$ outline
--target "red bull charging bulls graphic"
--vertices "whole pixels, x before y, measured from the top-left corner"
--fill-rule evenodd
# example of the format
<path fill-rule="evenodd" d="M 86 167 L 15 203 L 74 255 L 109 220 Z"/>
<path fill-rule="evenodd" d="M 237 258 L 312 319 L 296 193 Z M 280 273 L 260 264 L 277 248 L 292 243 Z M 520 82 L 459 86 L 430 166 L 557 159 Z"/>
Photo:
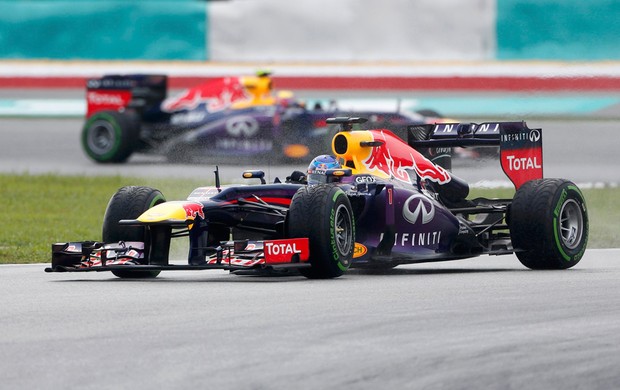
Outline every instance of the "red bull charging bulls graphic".
<path fill-rule="evenodd" d="M 204 103 L 207 112 L 214 112 L 222 110 L 228 107 L 236 101 L 248 99 L 249 96 L 238 78 L 231 78 L 229 77 L 206 83 L 187 90 L 176 96 L 168 99 L 162 102 L 162 111 L 169 112 L 174 112 L 182 110 L 195 110 L 199 105 Z"/>
<path fill-rule="evenodd" d="M 370 173 L 376 174 L 377 170 L 400 181 L 408 183 L 412 183 L 411 177 L 407 171 L 412 170 L 422 179 L 430 180 L 438 184 L 445 184 L 451 180 L 451 175 L 443 168 L 434 164 L 417 151 L 406 144 L 399 138 L 391 132 L 386 130 L 376 131 L 369 131 L 372 135 L 374 140 L 380 142 L 381 146 L 373 147 L 370 155 L 363 163 Z"/>
<path fill-rule="evenodd" d="M 195 219 L 196 217 L 200 217 L 201 219 L 205 219 L 205 213 L 204 215 L 203 205 L 200 203 L 197 202 L 193 203 L 187 203 L 183 204 L 183 209 L 185 210 L 186 216 L 189 219 Z"/>

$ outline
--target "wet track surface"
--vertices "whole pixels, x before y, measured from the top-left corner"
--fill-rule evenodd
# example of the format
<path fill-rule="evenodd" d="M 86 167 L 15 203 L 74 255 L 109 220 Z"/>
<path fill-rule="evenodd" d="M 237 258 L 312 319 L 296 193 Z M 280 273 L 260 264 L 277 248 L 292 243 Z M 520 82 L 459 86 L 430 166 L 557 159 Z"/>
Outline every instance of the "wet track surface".
<path fill-rule="evenodd" d="M 194 164 L 170 164 L 161 156 L 134 155 L 127 164 L 97 164 L 88 159 L 81 149 L 79 138 L 82 124 L 82 119 L 1 119 L 0 124 L 0 170 L 4 172 L 39 174 L 44 173 L 54 173 L 74 175 L 123 175 L 130 176 L 202 178 L 213 181 L 213 169 L 218 162 Z M 529 120 L 528 126 L 543 128 L 545 177 L 561 177 L 580 183 L 620 183 L 620 169 L 609 169 L 618 166 L 617 153 L 619 136 L 616 120 Z M 497 161 L 486 161 L 479 165 L 467 159 L 454 159 L 454 174 L 472 183 L 488 180 L 507 181 Z M 223 181 L 239 181 L 242 169 L 263 169 L 272 181 L 277 175 L 282 179 L 295 169 L 305 169 L 304 164 L 286 166 L 248 161 L 235 165 L 220 165 Z"/>
<path fill-rule="evenodd" d="M 125 281 L 108 274 L 44 274 L 44 264 L 0 266 L 1 302 L 0 333 L 0 382 L 3 388 L 103 388 L 136 389 L 166 388 L 341 389 L 394 389 L 557 388 L 609 389 L 620 387 L 619 363 L 620 250 L 590 250 L 575 268 L 563 271 L 529 271 L 513 256 L 489 257 L 445 263 L 402 266 L 380 275 L 353 271 L 336 280 L 310 281 L 300 277 L 241 277 L 218 271 L 164 273 L 151 281 Z M 0 168 L 2 172 L 204 178 L 212 184 L 213 164 L 167 164 L 162 158 L 138 156 L 121 165 L 97 165 L 86 158 L 79 145 L 80 119 L 1 119 L 0 124 Z M 579 183 L 620 183 L 617 159 L 617 124 L 610 120 L 529 120 L 529 126 L 544 128 L 545 177 L 564 177 Z M 497 165 L 483 169 L 466 160 L 455 161 L 455 173 L 469 181 L 506 180 Z M 288 175 L 296 166 L 245 165 L 220 167 L 225 180 L 236 180 L 244 168 L 263 168 L 271 179 Z"/>
<path fill-rule="evenodd" d="M 590 250 L 574 269 L 559 271 L 532 271 L 523 267 L 514 256 L 489 257 L 436 264 L 402 266 L 382 274 L 349 273 L 339 279 L 310 281 L 300 277 L 252 277 L 231 275 L 223 271 L 168 272 L 148 281 L 118 280 L 108 273 L 74 274 L 44 274 L 42 265 L 0 265 L 0 283 L 3 287 L 0 344 L 0 380 L 3 388 L 89 389 L 216 388 L 245 389 L 480 389 L 611 389 L 620 387 L 619 320 L 617 308 L 620 304 L 620 250 Z"/>

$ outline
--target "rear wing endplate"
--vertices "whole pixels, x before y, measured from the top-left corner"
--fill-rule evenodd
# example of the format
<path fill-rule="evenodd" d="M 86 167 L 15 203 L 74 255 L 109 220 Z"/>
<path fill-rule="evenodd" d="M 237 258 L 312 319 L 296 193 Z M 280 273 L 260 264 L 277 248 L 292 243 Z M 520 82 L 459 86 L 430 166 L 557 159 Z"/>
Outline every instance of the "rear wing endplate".
<path fill-rule="evenodd" d="M 86 97 L 87 105 L 87 118 L 99 111 L 106 110 L 119 110 L 128 107 L 143 109 L 158 104 L 166 98 L 167 94 L 167 75 L 159 75 L 131 74 L 129 75 L 106 75 L 102 77 L 87 79 L 86 83 L 87 91 Z"/>
<path fill-rule="evenodd" d="M 526 122 L 521 122 L 489 122 L 477 124 L 473 123 L 449 123 L 408 126 L 408 144 L 415 148 L 457 147 L 478 146 L 499 146 L 501 166 L 504 172 L 517 189 L 527 181 L 543 178 L 542 135 L 542 129 L 528 129 Z"/>

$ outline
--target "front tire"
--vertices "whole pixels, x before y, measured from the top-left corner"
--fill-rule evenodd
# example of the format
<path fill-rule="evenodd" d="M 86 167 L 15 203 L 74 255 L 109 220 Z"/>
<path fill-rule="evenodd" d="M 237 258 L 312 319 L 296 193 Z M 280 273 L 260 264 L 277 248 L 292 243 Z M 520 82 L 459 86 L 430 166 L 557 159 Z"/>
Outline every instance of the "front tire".
<path fill-rule="evenodd" d="M 310 245 L 310 260 L 312 267 L 308 269 L 300 269 L 301 274 L 312 279 L 323 279 L 339 277 L 348 269 L 352 261 L 355 239 L 355 223 L 352 208 L 349 200 L 345 193 L 337 186 L 326 184 L 328 185 L 305 186 L 299 189 L 292 199 L 287 218 L 287 227 L 288 237 L 294 238 L 301 237 L 309 237 Z"/>
<path fill-rule="evenodd" d="M 124 162 L 128 159 L 135 149 L 138 142 L 139 134 L 139 119 L 136 113 L 131 110 L 121 112 L 109 110 L 104 110 L 94 114 L 88 119 L 83 128 L 81 137 L 83 149 L 90 158 L 99 163 L 119 163 Z"/>
<path fill-rule="evenodd" d="M 572 267 L 578 263 L 584 254 L 587 243 L 589 230 L 586 204 L 582 193 L 574 183 L 561 179 L 542 179 L 531 181 L 526 183 L 517 190 L 510 209 L 509 218 L 509 223 L 512 240 L 516 255 L 522 264 L 531 269 L 566 269 Z"/>
<path fill-rule="evenodd" d="M 110 200 L 104 216 L 102 232 L 102 238 L 103 242 L 110 243 L 121 241 L 134 241 L 145 242 L 145 247 L 149 246 L 146 228 L 143 226 L 129 226 L 119 225 L 118 221 L 122 219 L 135 219 L 140 216 L 143 212 L 158 204 L 165 202 L 163 194 L 158 190 L 149 187 L 135 186 L 127 186 L 119 189 Z M 120 278 L 154 278 L 159 275 L 160 271 L 115 270 L 111 273 Z M 155 254 L 146 254 L 150 256 Z"/>

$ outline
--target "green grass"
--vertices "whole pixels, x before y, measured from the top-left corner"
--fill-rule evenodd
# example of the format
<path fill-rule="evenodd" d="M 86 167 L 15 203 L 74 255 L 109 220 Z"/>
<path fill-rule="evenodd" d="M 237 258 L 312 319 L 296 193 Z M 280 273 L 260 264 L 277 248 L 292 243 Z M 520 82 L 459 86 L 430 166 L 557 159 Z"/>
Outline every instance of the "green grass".
<path fill-rule="evenodd" d="M 152 180 L 121 177 L 77 177 L 46 175 L 39 176 L 25 175 L 0 175 L 0 259 L 0 263 L 34 263 L 51 261 L 51 244 L 55 242 L 94 240 L 101 240 L 101 228 L 106 206 L 111 196 L 121 187 L 127 185 L 147 185 L 160 189 L 168 199 L 184 199 L 195 187 L 213 184 L 188 180 Z"/>
<path fill-rule="evenodd" d="M 588 209 L 589 224 L 590 232 L 589 230 L 588 248 L 616 248 L 620 247 L 620 204 L 620 188 L 616 187 L 614 188 L 582 189 Z M 470 194 L 470 198 L 479 197 L 513 198 L 514 194 L 514 189 L 473 189 Z"/>
<path fill-rule="evenodd" d="M 27 175 L 0 175 L 0 263 L 29 263 L 50 262 L 51 244 L 55 242 L 94 240 L 101 240 L 101 226 L 105 209 L 110 198 L 120 187 L 127 185 L 145 185 L 157 188 L 170 200 L 185 199 L 194 188 L 203 185 L 213 185 L 213 183 L 193 180 L 149 179 L 139 179 L 123 177 L 79 177 L 46 175 L 37 176 Z M 589 208 L 590 228 L 589 248 L 601 248 L 620 247 L 620 229 L 617 222 L 620 218 L 620 207 L 617 202 L 620 197 L 620 188 L 583 190 Z M 508 189 L 488 190 L 474 189 L 469 197 L 512 197 L 514 191 Z"/>

